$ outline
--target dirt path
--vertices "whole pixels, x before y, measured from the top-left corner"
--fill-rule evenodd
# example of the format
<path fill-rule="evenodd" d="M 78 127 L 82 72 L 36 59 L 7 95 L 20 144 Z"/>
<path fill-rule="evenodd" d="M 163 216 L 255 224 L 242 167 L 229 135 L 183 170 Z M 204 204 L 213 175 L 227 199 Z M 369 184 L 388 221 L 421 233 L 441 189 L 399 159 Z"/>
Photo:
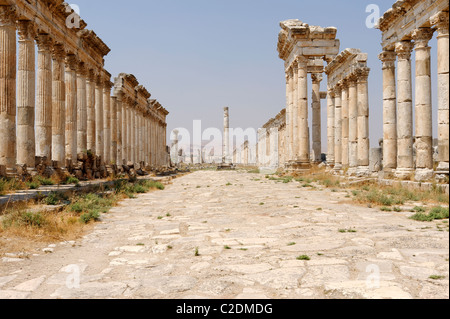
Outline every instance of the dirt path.
<path fill-rule="evenodd" d="M 346 193 L 301 188 L 298 182 L 285 184 L 267 180 L 262 175 L 233 172 L 202 171 L 177 179 L 163 191 L 144 194 L 133 200 L 127 200 L 103 217 L 103 222 L 96 225 L 94 231 L 78 242 L 60 243 L 51 248 L 52 253 L 39 252 L 30 259 L 3 258 L 0 262 L 0 298 L 246 298 L 449 298 L 449 232 L 437 230 L 436 223 L 423 223 L 409 220 L 407 213 L 385 212 L 343 203 Z M 430 276 L 444 276 L 439 279 L 430 279 Z M 301 256 L 309 260 L 296 260 Z M 338 230 L 355 230 L 343 233 Z"/>

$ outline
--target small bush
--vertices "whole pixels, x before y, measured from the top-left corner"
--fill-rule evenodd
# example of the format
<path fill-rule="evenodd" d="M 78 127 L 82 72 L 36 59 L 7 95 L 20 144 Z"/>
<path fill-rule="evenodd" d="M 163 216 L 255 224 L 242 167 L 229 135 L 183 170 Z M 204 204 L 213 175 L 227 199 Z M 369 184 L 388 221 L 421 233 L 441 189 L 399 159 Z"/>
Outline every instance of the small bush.
<path fill-rule="evenodd" d="M 98 221 L 100 218 L 100 213 L 97 211 L 91 211 L 91 212 L 83 214 L 80 217 L 80 221 L 85 224 L 88 224 L 91 220 Z"/>
<path fill-rule="evenodd" d="M 306 255 L 302 255 L 302 256 L 297 257 L 297 260 L 301 260 L 308 261 L 312 259 L 310 257 Z"/>
<path fill-rule="evenodd" d="M 66 185 L 73 184 L 77 185 L 81 182 L 78 179 L 72 176 L 68 176 L 64 182 L 61 184 Z"/>
<path fill-rule="evenodd" d="M 449 217 L 449 209 L 447 208 L 440 207 L 436 207 L 431 210 L 429 214 L 424 214 L 423 212 L 419 212 L 414 215 L 410 217 L 410 219 L 418 221 L 423 221 L 430 222 L 436 220 L 448 219 Z"/>
<path fill-rule="evenodd" d="M 55 185 L 55 182 L 53 180 L 39 176 L 38 178 L 37 176 L 37 179 L 41 185 L 46 186 L 51 186 Z"/>
<path fill-rule="evenodd" d="M 60 194 L 55 192 L 51 192 L 48 196 L 43 199 L 44 204 L 51 206 L 59 205 L 61 203 L 61 199 L 62 199 Z"/>
<path fill-rule="evenodd" d="M 17 211 L 7 215 L 3 220 L 2 224 L 4 228 L 17 227 L 26 226 L 39 228 L 45 225 L 47 221 L 45 217 L 39 212 L 35 213 L 23 211 Z"/>

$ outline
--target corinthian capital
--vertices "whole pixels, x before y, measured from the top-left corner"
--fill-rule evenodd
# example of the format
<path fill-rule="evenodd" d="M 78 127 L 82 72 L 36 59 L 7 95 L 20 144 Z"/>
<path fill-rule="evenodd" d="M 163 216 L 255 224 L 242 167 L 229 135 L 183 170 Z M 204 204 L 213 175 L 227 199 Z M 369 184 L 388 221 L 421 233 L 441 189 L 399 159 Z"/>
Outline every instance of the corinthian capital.
<path fill-rule="evenodd" d="M 17 24 L 18 29 L 17 27 L 18 32 L 19 40 L 23 41 L 26 40 L 32 40 L 35 38 L 36 34 L 35 27 L 33 22 L 28 20 L 19 20 Z"/>
<path fill-rule="evenodd" d="M 52 40 L 48 34 L 39 34 L 38 36 L 37 34 L 36 40 L 38 48 L 41 51 L 49 51 L 51 48 L 52 44 Z"/>
<path fill-rule="evenodd" d="M 428 47 L 429 42 L 433 37 L 434 30 L 431 28 L 426 27 L 428 28 L 421 28 L 417 29 L 413 32 L 412 37 L 414 39 L 416 48 L 421 48 Z"/>
<path fill-rule="evenodd" d="M 11 5 L 1 5 L 0 8 L 0 26 L 15 26 L 17 17 L 16 11 L 16 7 Z"/>
<path fill-rule="evenodd" d="M 436 26 L 438 28 L 438 32 L 440 36 L 449 34 L 449 13 L 448 11 L 446 12 L 441 12 L 433 16 L 430 20 L 431 24 Z"/>
<path fill-rule="evenodd" d="M 399 59 L 404 60 L 409 60 L 411 57 L 411 53 L 414 47 L 414 46 L 411 41 L 401 41 L 395 44 L 395 52 L 396 52 Z"/>

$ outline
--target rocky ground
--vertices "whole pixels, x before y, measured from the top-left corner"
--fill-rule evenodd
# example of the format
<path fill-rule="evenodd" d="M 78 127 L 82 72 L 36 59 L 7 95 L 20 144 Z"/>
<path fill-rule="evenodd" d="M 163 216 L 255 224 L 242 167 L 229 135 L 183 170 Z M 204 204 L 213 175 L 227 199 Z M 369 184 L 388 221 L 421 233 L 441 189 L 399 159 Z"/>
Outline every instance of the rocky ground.
<path fill-rule="evenodd" d="M 318 188 L 303 188 L 298 182 L 282 183 L 265 179 L 263 175 L 238 172 L 199 171 L 176 180 L 163 191 L 140 195 L 137 199 L 126 200 L 103 217 L 92 232 L 79 241 L 59 243 L 46 248 L 27 259 L 13 253 L 0 259 L 0 298 L 153 298 L 157 299 L 188 298 L 231 298 L 246 299 L 259 298 L 449 298 L 449 232 L 438 228 L 442 221 L 427 223 L 409 220 L 410 213 L 385 212 L 351 203 L 344 193 Z"/>

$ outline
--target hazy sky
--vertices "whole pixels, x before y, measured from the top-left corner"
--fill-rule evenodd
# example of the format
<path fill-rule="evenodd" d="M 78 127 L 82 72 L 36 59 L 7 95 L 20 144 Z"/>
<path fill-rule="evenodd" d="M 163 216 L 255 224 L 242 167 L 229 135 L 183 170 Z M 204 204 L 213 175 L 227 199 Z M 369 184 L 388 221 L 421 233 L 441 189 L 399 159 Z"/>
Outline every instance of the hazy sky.
<path fill-rule="evenodd" d="M 230 106 L 231 127 L 259 128 L 286 106 L 284 64 L 278 57 L 277 42 L 280 29 L 279 22 L 288 19 L 298 19 L 311 25 L 337 27 L 342 51 L 346 48 L 358 48 L 369 54 L 369 66 L 372 70 L 369 80 L 370 94 L 370 108 L 371 144 L 375 147 L 382 136 L 382 76 L 381 63 L 377 57 L 381 50 L 381 31 L 366 27 L 366 20 L 370 13 L 365 13 L 369 3 L 378 5 L 382 14 L 393 5 L 394 0 L 314 0 L 167 0 L 163 1 L 143 0 L 76 0 L 69 2 L 79 6 L 81 16 L 112 50 L 106 58 L 106 68 L 114 77 L 121 72 L 132 73 L 170 113 L 168 120 L 168 135 L 173 128 L 182 127 L 192 130 L 193 120 L 202 120 L 202 128 L 214 127 L 223 128 L 223 106 Z M 429 44 L 433 47 L 433 90 L 436 97 L 436 39 Z M 324 146 L 326 151 L 326 101 L 322 101 L 323 117 L 322 121 Z M 326 90 L 326 76 L 322 84 L 322 90 Z"/>

